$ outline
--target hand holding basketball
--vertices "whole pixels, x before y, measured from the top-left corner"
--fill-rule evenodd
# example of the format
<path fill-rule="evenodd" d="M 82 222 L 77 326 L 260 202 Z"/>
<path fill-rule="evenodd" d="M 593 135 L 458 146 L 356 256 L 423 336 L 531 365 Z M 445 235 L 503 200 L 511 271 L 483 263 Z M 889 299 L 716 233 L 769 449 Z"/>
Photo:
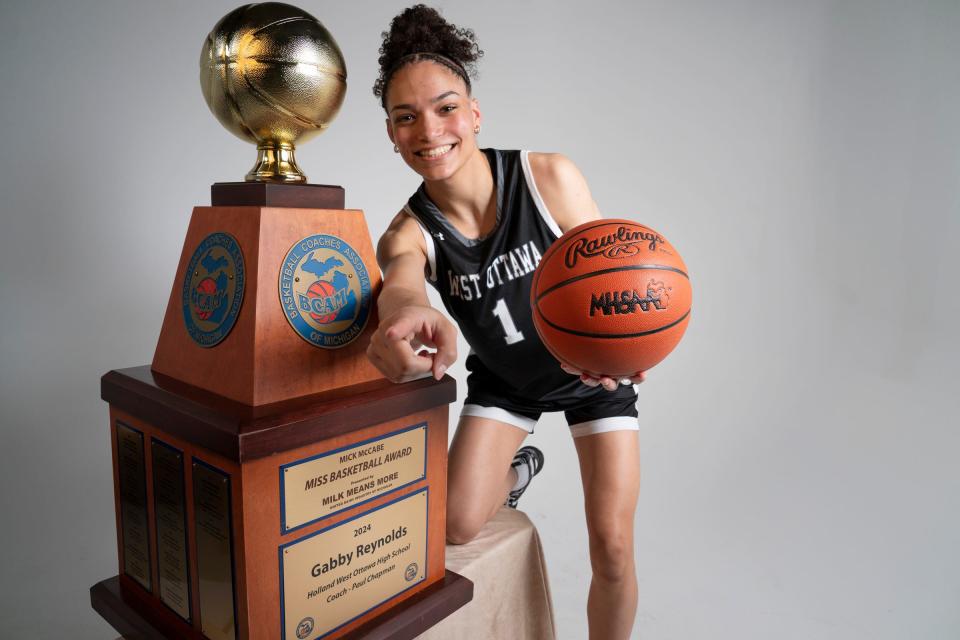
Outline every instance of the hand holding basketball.
<path fill-rule="evenodd" d="M 424 377 L 432 373 L 435 379 L 439 380 L 447 369 L 457 358 L 456 329 L 444 315 L 431 307 L 407 306 L 401 308 L 382 321 L 372 336 L 367 351 L 367 357 L 391 382 L 400 383 Z M 424 346 L 434 348 L 435 352 L 420 348 Z"/>
<path fill-rule="evenodd" d="M 642 371 L 633 376 L 616 379 L 609 376 L 594 376 L 583 372 L 561 361 L 560 366 L 566 373 L 579 376 L 582 383 L 591 387 L 602 386 L 609 391 L 615 391 L 620 385 L 631 384 L 642 384 L 646 379 L 646 372 Z"/>
<path fill-rule="evenodd" d="M 614 219 L 589 221 L 568 231 L 548 249 L 536 270 L 531 291 L 534 324 L 545 346 L 569 370 L 582 373 L 581 379 L 588 383 L 593 379 L 607 387 L 622 378 L 638 378 L 668 355 L 682 337 L 689 319 L 692 293 L 684 262 L 674 248 L 656 231 L 632 221 Z"/>

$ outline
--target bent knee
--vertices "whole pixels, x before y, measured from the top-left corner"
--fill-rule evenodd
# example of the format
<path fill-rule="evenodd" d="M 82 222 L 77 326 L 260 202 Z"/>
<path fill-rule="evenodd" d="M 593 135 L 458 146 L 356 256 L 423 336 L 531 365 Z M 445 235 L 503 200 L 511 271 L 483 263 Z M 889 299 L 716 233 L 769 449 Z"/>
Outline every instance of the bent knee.
<path fill-rule="evenodd" d="M 446 529 L 446 539 L 449 544 L 456 545 L 466 544 L 476 538 L 485 522 L 481 514 L 474 511 L 453 509 L 448 506 Z"/>
<path fill-rule="evenodd" d="M 477 537 L 482 526 L 482 523 L 455 521 L 448 520 L 447 524 L 446 539 L 448 544 L 455 545 L 460 545 L 468 543 Z"/>
<path fill-rule="evenodd" d="M 448 529 L 446 539 L 447 544 L 455 546 L 466 544 L 475 539 L 477 532 L 469 532 L 456 531 Z"/>

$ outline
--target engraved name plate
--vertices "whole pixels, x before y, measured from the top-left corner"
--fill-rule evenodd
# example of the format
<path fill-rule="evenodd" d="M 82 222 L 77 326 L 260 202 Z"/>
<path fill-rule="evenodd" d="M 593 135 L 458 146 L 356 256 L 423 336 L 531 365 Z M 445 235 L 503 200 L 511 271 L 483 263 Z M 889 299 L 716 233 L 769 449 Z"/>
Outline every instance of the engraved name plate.
<path fill-rule="evenodd" d="M 318 638 L 340 627 L 426 579 L 428 491 L 423 489 L 368 512 L 279 547 L 283 640 L 306 640 Z"/>
<path fill-rule="evenodd" d="M 143 433 L 118 421 L 116 425 L 119 485 L 121 514 L 121 530 L 123 554 L 123 571 L 141 585 L 148 591 L 152 591 L 148 522 L 145 459 Z"/>
<path fill-rule="evenodd" d="M 281 503 L 281 530 L 285 533 L 347 508 L 358 505 L 423 479 L 426 472 L 426 424 L 420 424 L 384 436 L 294 462 L 280 467 Z"/>
<path fill-rule="evenodd" d="M 194 458 L 192 467 L 198 574 L 198 593 L 201 630 L 206 637 L 212 640 L 234 640 L 236 636 L 230 495 L 230 480 L 228 475 Z"/>
<path fill-rule="evenodd" d="M 159 594 L 161 601 L 186 621 L 191 621 L 188 562 L 185 490 L 183 452 L 159 440 L 151 439 L 152 454 L 158 569 Z"/>

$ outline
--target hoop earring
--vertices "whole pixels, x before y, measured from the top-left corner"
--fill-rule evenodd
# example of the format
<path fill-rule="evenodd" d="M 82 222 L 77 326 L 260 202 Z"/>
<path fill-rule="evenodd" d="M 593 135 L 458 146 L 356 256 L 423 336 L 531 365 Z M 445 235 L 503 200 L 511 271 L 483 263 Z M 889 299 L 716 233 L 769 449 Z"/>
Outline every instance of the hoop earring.
<path fill-rule="evenodd" d="M 394 153 L 399 153 L 400 151 L 400 150 L 397 144 L 394 144 L 393 149 Z"/>

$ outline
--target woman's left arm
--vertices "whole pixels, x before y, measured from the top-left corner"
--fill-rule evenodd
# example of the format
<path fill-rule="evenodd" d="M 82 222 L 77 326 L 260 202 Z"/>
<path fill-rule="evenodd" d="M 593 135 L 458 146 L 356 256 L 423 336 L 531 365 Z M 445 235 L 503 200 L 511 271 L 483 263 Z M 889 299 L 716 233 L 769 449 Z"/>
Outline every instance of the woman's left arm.
<path fill-rule="evenodd" d="M 585 222 L 598 219 L 602 217 L 583 175 L 574 163 L 564 155 L 553 153 L 529 153 L 529 160 L 536 186 L 548 210 L 563 233 Z M 637 384 L 642 383 L 645 379 L 645 373 L 641 371 L 631 377 L 620 380 L 606 376 L 594 377 L 579 371 L 565 363 L 561 363 L 561 367 L 570 374 L 580 375 L 582 383 L 591 386 L 601 385 L 609 391 L 615 390 L 622 381 Z"/>

